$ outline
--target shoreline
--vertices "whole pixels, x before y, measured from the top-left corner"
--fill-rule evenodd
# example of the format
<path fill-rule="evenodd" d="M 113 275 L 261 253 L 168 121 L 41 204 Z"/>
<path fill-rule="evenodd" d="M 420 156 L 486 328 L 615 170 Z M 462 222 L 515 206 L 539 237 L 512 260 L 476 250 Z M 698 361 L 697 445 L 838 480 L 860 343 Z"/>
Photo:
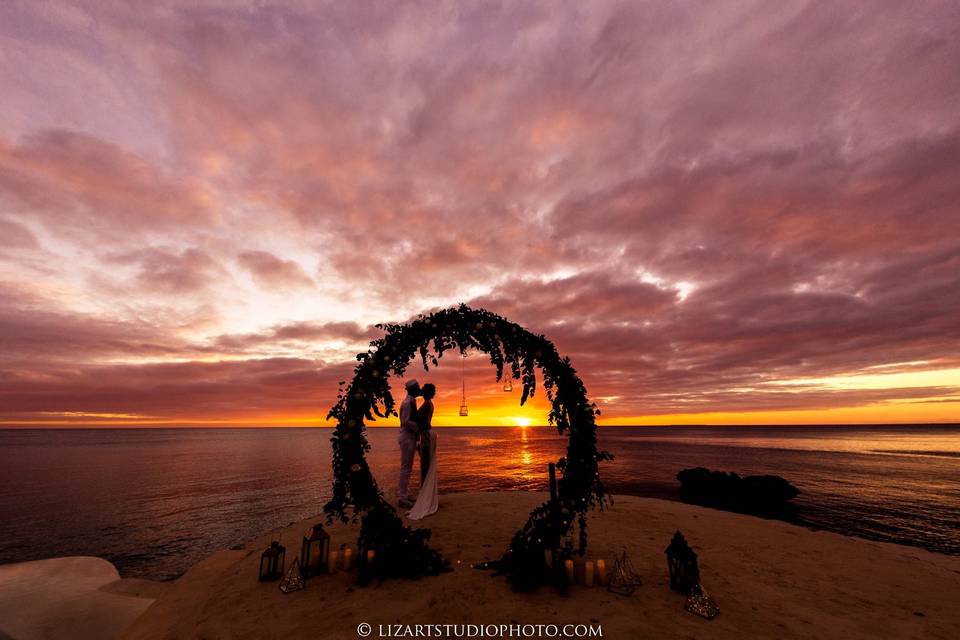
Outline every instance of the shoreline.
<path fill-rule="evenodd" d="M 115 563 L 122 575 L 154 579 L 173 579 L 212 552 L 253 538 L 261 531 L 318 513 L 330 495 L 329 431 L 312 429 L 172 430 L 142 430 L 30 432 L 5 431 L 2 446 L 7 462 L 18 470 L 0 507 L 23 516 L 0 523 L 4 540 L 0 563 L 70 555 L 102 556 Z M 610 494 L 679 499 L 678 470 L 699 466 L 746 475 L 777 473 L 803 491 L 795 500 L 804 525 L 960 555 L 960 485 L 955 484 L 956 458 L 861 454 L 859 450 L 879 448 L 870 429 L 765 430 L 711 430 L 705 439 L 700 429 L 617 429 L 603 430 L 599 445 L 617 456 L 601 466 L 601 476 Z M 445 491 L 546 490 L 546 465 L 562 456 L 565 440 L 548 429 L 445 429 L 440 469 Z M 368 462 L 387 495 L 395 493 L 397 457 L 396 429 L 370 429 Z M 952 429 L 925 430 L 895 429 L 884 448 L 960 450 L 960 434 Z M 24 510 L 20 496 L 35 491 L 51 497 Z M 83 449 L 90 456 L 76 461 L 62 457 L 61 451 Z M 239 471 L 230 461 L 235 456 L 251 456 Z M 61 515 L 76 510 L 84 514 L 72 522 Z M 193 460 L 206 459 L 202 473 Z M 94 474 L 89 469 L 111 470 Z"/>
<path fill-rule="evenodd" d="M 420 623 L 586 623 L 594 619 L 603 625 L 604 637 L 743 637 L 745 629 L 758 636 L 840 638 L 909 637 L 950 638 L 960 636 L 960 615 L 951 596 L 960 591 L 960 558 L 891 543 L 870 541 L 826 531 L 813 531 L 782 522 L 658 499 L 618 496 L 611 509 L 589 515 L 590 558 L 611 560 L 624 547 L 644 583 L 632 597 L 621 597 L 596 587 L 574 586 L 566 599 L 549 588 L 517 594 L 503 580 L 469 566 L 498 556 L 529 509 L 544 500 L 543 492 L 442 493 L 440 513 L 413 525 L 433 529 L 432 545 L 451 561 L 454 572 L 415 581 L 391 580 L 361 588 L 354 585 L 355 574 L 340 572 L 311 579 L 306 589 L 284 596 L 275 583 L 258 583 L 255 573 L 261 547 L 279 535 L 293 560 L 303 529 L 322 518 L 316 517 L 264 533 L 240 549 L 218 551 L 177 579 L 120 637 L 130 639 L 250 636 L 264 618 L 271 620 L 266 637 L 314 637 L 321 628 L 335 638 L 355 638 L 359 622 L 375 624 Z M 676 529 L 681 530 L 699 555 L 704 588 L 718 601 L 722 614 L 711 622 L 683 612 L 683 597 L 669 590 L 663 550 Z M 356 526 L 337 524 L 330 527 L 331 548 L 355 543 Z"/>
<path fill-rule="evenodd" d="M 895 542 L 878 538 L 872 538 L 839 528 L 835 529 L 804 521 L 801 516 L 786 517 L 758 512 L 730 510 L 718 507 L 690 502 L 664 492 L 653 495 L 648 494 L 644 495 L 622 492 L 611 494 L 614 500 L 625 498 L 633 498 L 657 500 L 685 505 L 706 510 L 739 515 L 769 521 L 784 523 L 813 532 L 827 532 L 857 540 L 913 549 L 919 549 L 935 554 L 953 558 L 960 558 L 960 552 L 954 553 L 937 548 L 932 548 L 919 543 Z M 36 558 L 5 563 L 0 563 L 0 567 L 50 560 L 75 557 L 88 557 L 100 559 L 113 565 L 120 574 L 119 581 L 140 581 L 163 585 L 173 583 L 187 573 L 193 566 L 186 568 L 178 575 L 167 577 L 124 576 L 119 567 L 103 556 L 53 556 L 44 558 Z M 479 491 L 441 490 L 439 496 L 450 496 L 475 493 L 536 493 L 522 490 L 510 490 L 506 491 L 490 490 Z M 262 538 L 264 534 L 260 534 L 238 541 L 228 549 L 244 548 L 253 542 Z M 279 530 L 275 528 L 268 531 Z M 420 525 L 426 528 L 430 526 Z"/>
<path fill-rule="evenodd" d="M 329 630 L 332 638 L 356 638 L 356 623 L 428 624 L 600 622 L 606 637 L 743 637 L 745 628 L 760 636 L 837 638 L 910 637 L 949 638 L 960 636 L 960 618 L 950 594 L 960 592 L 960 557 L 887 542 L 879 542 L 671 500 L 618 495 L 610 509 L 589 514 L 589 558 L 603 558 L 611 568 L 614 555 L 625 547 L 644 583 L 632 597 L 616 596 L 599 587 L 574 586 L 566 599 L 547 587 L 528 593 L 514 593 L 503 579 L 469 567 L 500 555 L 529 509 L 547 497 L 543 492 L 441 493 L 441 511 L 436 515 L 411 525 L 433 530 L 432 545 L 451 561 L 454 572 L 415 581 L 393 580 L 360 588 L 346 571 L 311 579 L 306 590 L 283 596 L 274 583 L 257 583 L 256 566 L 261 548 L 279 534 L 293 560 L 304 528 L 323 519 L 319 516 L 267 531 L 242 545 L 213 553 L 172 582 L 119 577 L 114 567 L 100 558 L 56 558 L 1 566 L 0 572 L 30 574 L 31 589 L 0 579 L 0 619 L 9 619 L 11 592 L 18 616 L 28 623 L 15 629 L 0 624 L 0 638 L 117 638 L 134 639 L 212 637 L 317 637 L 317 629 Z M 669 590 L 663 550 L 676 529 L 681 530 L 699 556 L 703 585 L 721 607 L 721 615 L 711 622 L 683 612 L 683 597 Z M 356 541 L 357 526 L 336 524 L 329 527 L 333 549 Z M 264 615 L 273 622 L 266 636 L 253 632 Z M 69 631 L 60 635 L 49 631 L 51 620 Z M 444 605 L 453 598 L 459 604 L 453 612 Z M 23 571 L 49 565 L 42 573 Z"/>

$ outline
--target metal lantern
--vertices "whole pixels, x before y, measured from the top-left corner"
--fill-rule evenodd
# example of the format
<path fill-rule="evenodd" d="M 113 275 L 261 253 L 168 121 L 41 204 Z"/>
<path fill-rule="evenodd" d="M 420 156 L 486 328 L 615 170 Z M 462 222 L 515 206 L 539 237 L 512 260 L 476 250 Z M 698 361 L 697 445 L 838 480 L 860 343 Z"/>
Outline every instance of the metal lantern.
<path fill-rule="evenodd" d="M 272 541 L 270 545 L 261 555 L 259 570 L 259 581 L 271 581 L 279 579 L 283 574 L 285 562 L 285 547 L 277 541 Z"/>
<path fill-rule="evenodd" d="M 699 584 L 699 572 L 697 555 L 690 547 L 681 533 L 677 531 L 665 551 L 667 558 L 671 589 L 688 595 L 695 585 Z"/>
<path fill-rule="evenodd" d="M 459 417 L 467 417 L 469 413 L 465 391 L 465 379 L 464 364 L 467 354 L 463 352 L 461 362 L 461 374 L 462 390 L 461 401 L 459 409 Z"/>
<path fill-rule="evenodd" d="M 642 585 L 642 581 L 632 566 L 627 555 L 625 547 L 619 557 L 615 559 L 613 568 L 608 579 L 608 591 L 619 595 L 628 596 L 632 595 L 636 588 Z"/>
<path fill-rule="evenodd" d="M 279 590 L 285 594 L 291 593 L 305 588 L 305 581 L 300 567 L 299 558 L 295 558 L 279 585 Z"/>
<path fill-rule="evenodd" d="M 304 576 L 306 576 L 327 572 L 330 548 L 330 536 L 323 528 L 322 523 L 318 523 L 304 533 L 301 551 L 300 562 Z"/>
<path fill-rule="evenodd" d="M 512 392 L 513 389 L 511 376 L 505 376 L 505 381 L 503 385 L 503 392 Z"/>

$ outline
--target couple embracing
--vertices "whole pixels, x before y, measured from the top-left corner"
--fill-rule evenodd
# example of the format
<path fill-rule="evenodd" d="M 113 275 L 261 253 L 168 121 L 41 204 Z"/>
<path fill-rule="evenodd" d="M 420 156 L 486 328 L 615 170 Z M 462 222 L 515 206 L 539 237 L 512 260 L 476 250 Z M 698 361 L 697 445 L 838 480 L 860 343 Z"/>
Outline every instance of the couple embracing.
<path fill-rule="evenodd" d="M 434 410 L 433 399 L 437 390 L 433 384 L 424 384 L 422 389 L 417 380 L 410 380 L 405 383 L 407 394 L 399 409 L 400 426 L 399 442 L 401 456 L 398 489 L 398 503 L 400 507 L 410 509 L 407 514 L 410 519 L 421 519 L 436 512 L 438 508 L 438 499 L 436 457 L 436 435 L 431 428 Z M 415 502 L 409 499 L 409 481 L 413 466 L 414 456 L 419 452 L 421 477 L 420 489 Z M 416 400 L 417 396 L 424 398 L 422 403 L 418 408 Z"/>

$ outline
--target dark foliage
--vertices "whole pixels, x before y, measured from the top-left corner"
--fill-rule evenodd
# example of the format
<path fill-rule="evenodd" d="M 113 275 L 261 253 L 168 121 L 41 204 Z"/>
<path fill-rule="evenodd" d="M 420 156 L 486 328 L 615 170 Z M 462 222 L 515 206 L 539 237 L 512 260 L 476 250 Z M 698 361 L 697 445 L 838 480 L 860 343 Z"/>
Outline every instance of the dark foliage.
<path fill-rule="evenodd" d="M 362 519 L 361 532 L 359 542 L 363 563 L 359 574 L 361 585 L 374 578 L 387 578 L 394 577 L 417 578 L 423 575 L 433 575 L 450 570 L 448 562 L 441 557 L 439 553 L 429 547 L 428 542 L 432 532 L 428 529 L 413 529 L 403 525 L 402 521 L 388 503 L 386 509 L 379 504 L 366 512 Z M 375 559 L 372 566 L 365 563 L 365 552 L 371 549 L 375 550 Z"/>
<path fill-rule="evenodd" d="M 799 490 L 782 477 L 771 475 L 758 475 L 742 477 L 735 473 L 727 473 L 720 471 L 712 471 L 702 467 L 682 470 L 676 476 L 681 484 L 681 497 L 685 500 L 698 504 L 730 510 L 754 513 L 763 513 L 779 510 L 786 502 L 799 495 Z"/>
<path fill-rule="evenodd" d="M 547 420 L 561 433 L 569 436 L 567 455 L 556 462 L 561 475 L 558 481 L 558 496 L 533 509 L 526 523 L 514 536 L 506 553 L 493 564 L 518 589 L 529 589 L 544 583 L 563 584 L 562 576 L 546 569 L 543 550 L 553 549 L 559 564 L 576 553 L 583 555 L 587 545 L 586 512 L 596 506 L 602 509 L 609 499 L 599 478 L 598 463 L 613 456 L 596 448 L 596 406 L 588 401 L 585 388 L 568 359 L 559 355 L 552 342 L 486 310 L 461 305 L 423 316 L 407 324 L 377 325 L 386 335 L 372 342 L 367 352 L 358 355 L 352 382 L 342 382 L 336 403 L 327 416 L 337 421 L 333 437 L 333 497 L 324 507 L 328 520 L 361 521 L 360 549 L 375 549 L 377 562 L 360 576 L 362 581 L 375 577 L 417 577 L 439 573 L 447 568 L 449 563 L 427 545 L 431 531 L 406 527 L 391 505 L 384 498 L 364 458 L 370 447 L 365 435 L 366 423 L 396 413 L 396 404 L 388 383 L 390 376 L 402 376 L 412 360 L 418 357 L 425 370 L 438 365 L 445 352 L 453 350 L 462 355 L 472 348 L 486 353 L 495 369 L 498 383 L 506 374 L 522 383 L 521 405 L 536 392 L 536 368 L 541 369 L 545 391 L 551 405 Z M 576 545 L 572 539 L 575 528 L 578 532 Z"/>

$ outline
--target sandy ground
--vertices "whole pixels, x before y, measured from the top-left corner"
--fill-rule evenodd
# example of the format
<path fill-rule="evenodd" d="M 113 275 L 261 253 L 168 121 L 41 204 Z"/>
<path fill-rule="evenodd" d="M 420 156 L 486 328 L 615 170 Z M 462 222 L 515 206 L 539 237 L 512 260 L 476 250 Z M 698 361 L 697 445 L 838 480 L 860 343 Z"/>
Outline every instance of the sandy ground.
<path fill-rule="evenodd" d="M 165 588 L 166 584 L 140 580 L 121 580 L 114 566 L 106 560 L 93 557 L 65 557 L 0 566 L 0 639 L 11 638 L 18 640 L 97 640 L 113 638 L 148 608 Z"/>
<path fill-rule="evenodd" d="M 545 499 L 541 493 L 442 494 L 440 511 L 423 523 L 433 529 L 433 542 L 454 564 L 454 572 L 417 581 L 390 581 L 362 588 L 353 585 L 354 574 L 342 572 L 312 579 L 305 590 L 284 596 L 274 583 L 257 582 L 258 553 L 272 535 L 268 533 L 242 550 L 220 552 L 190 570 L 127 629 L 123 639 L 196 638 L 358 638 L 356 628 L 361 622 L 371 623 L 375 639 L 382 624 L 601 624 L 604 638 L 960 638 L 960 559 L 915 549 L 808 530 L 788 524 L 655 499 L 619 497 L 611 510 L 590 517 L 590 557 L 611 560 L 624 546 L 644 583 L 631 597 L 616 596 L 602 588 L 574 587 L 565 599 L 549 588 L 523 594 L 513 593 L 504 581 L 469 565 L 497 557 L 532 506 Z M 684 597 L 669 590 L 664 550 L 676 529 L 681 529 L 700 556 L 703 585 L 721 606 L 721 615 L 710 622 L 683 611 Z M 310 520 L 278 531 L 288 548 L 293 549 Z M 331 530 L 334 546 L 355 542 L 356 529 L 338 525 Z"/>

